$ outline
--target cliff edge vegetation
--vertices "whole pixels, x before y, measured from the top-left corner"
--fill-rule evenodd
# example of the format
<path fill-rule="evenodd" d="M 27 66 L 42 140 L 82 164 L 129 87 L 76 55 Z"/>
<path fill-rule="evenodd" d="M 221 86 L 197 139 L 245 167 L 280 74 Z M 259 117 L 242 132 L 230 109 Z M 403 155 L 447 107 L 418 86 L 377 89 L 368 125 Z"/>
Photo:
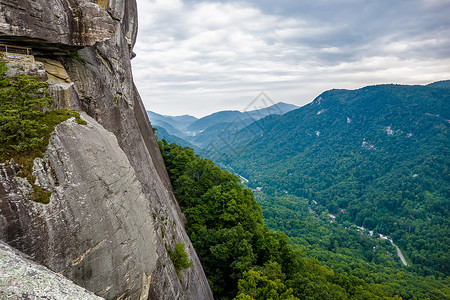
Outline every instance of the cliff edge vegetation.
<path fill-rule="evenodd" d="M 34 184 L 35 179 L 32 173 L 34 158 L 38 157 L 42 158 L 48 144 L 50 136 L 56 125 L 74 116 L 79 124 L 87 124 L 80 117 L 78 112 L 67 110 L 49 110 L 51 97 L 48 91 L 48 82 L 37 81 L 37 76 L 29 76 L 25 74 L 18 74 L 17 78 L 12 80 L 6 77 L 7 68 L 5 63 L 0 63 L 0 162 L 4 162 L 12 159 L 18 165 L 17 176 L 26 178 L 32 186 L 34 191 L 30 198 L 34 201 L 46 204 L 50 201 L 50 192 L 42 189 L 40 186 Z"/>

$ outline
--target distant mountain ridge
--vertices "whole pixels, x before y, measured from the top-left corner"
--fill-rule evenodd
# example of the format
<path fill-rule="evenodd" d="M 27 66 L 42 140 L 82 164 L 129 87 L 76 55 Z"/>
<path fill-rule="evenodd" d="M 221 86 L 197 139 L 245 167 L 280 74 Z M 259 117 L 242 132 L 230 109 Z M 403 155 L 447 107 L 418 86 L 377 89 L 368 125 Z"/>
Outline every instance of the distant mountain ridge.
<path fill-rule="evenodd" d="M 185 128 L 194 122 L 198 120 L 196 117 L 188 115 L 177 116 L 173 116 L 163 115 L 150 111 L 147 111 L 147 114 L 152 124 L 160 126 L 163 124 L 167 126 L 166 124 L 180 131 L 184 130 L 184 128 Z M 164 127 L 166 126 L 161 126 Z"/>
<path fill-rule="evenodd" d="M 187 115 L 181 116 L 166 116 L 150 111 L 146 111 L 153 126 L 154 125 L 164 129 L 168 133 L 164 136 L 171 140 L 167 140 L 170 142 L 176 142 L 179 144 L 191 144 L 202 149 L 213 141 L 219 138 L 219 134 L 232 124 L 237 126 L 241 129 L 261 119 L 270 115 L 281 115 L 285 113 L 298 108 L 298 106 L 291 104 L 280 102 L 268 107 L 244 112 L 234 110 L 220 111 L 198 119 L 192 116 Z M 174 139 L 169 136 L 174 136 L 178 139 Z"/>
<path fill-rule="evenodd" d="M 187 131 L 195 133 L 199 133 L 211 126 L 218 124 L 218 123 L 231 122 L 235 119 L 243 115 L 243 113 L 239 111 L 220 111 L 204 117 L 195 121 L 191 125 L 186 128 Z"/>

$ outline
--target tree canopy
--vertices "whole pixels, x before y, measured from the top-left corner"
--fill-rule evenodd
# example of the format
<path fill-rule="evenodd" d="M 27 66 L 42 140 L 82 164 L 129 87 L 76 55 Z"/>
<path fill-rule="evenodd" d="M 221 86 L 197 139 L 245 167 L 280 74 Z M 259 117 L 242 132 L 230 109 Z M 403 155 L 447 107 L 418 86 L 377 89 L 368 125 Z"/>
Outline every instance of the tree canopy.
<path fill-rule="evenodd" d="M 204 269 L 216 299 L 385 299 L 421 299 L 425 298 L 440 299 L 449 295 L 449 291 L 439 290 L 441 282 L 404 272 L 399 265 L 391 261 L 385 250 L 394 251 L 385 240 L 373 243 L 355 231 L 350 236 L 356 238 L 355 244 L 344 234 L 349 232 L 334 231 L 337 235 L 335 239 L 329 240 L 330 246 L 346 243 L 354 245 L 363 257 L 368 251 L 375 257 L 379 257 L 381 267 L 377 268 L 356 257 L 354 261 L 344 261 L 341 254 L 337 252 L 331 259 L 338 258 L 336 265 L 337 272 L 323 265 L 316 259 L 308 256 L 310 251 L 304 247 L 297 249 L 284 233 L 269 230 L 263 223 L 261 209 L 252 192 L 241 184 L 238 177 L 217 167 L 212 161 L 196 156 L 192 150 L 161 140 L 159 144 L 178 202 L 187 219 L 186 228 Z M 306 225 L 308 220 L 300 216 L 300 222 Z M 278 208 L 273 214 L 285 214 Z M 372 251 L 374 244 L 377 248 L 378 255 Z M 323 225 L 311 223 L 309 226 Z M 367 274 L 373 271 L 373 277 Z"/>

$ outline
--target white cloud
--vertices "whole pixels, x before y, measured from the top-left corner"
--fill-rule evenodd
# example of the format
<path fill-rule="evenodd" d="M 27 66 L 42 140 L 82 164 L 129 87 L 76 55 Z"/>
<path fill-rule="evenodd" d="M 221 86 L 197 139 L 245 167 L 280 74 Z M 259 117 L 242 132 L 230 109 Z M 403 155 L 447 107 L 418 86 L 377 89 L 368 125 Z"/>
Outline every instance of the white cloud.
<path fill-rule="evenodd" d="M 138 4 L 139 12 L 139 36 L 134 50 L 138 55 L 133 61 L 134 78 L 147 109 L 166 114 L 185 114 L 204 115 L 221 109 L 243 109 L 262 89 L 277 101 L 286 101 L 301 105 L 310 101 L 320 93 L 330 88 L 356 88 L 367 84 L 391 82 L 415 84 L 450 78 L 449 61 L 449 27 L 430 23 L 425 16 L 416 22 L 407 15 L 398 15 L 394 21 L 389 18 L 397 8 L 408 14 L 403 5 L 388 7 L 388 11 L 378 19 L 377 8 L 375 4 L 362 11 L 337 11 L 331 20 L 313 11 L 303 14 L 301 10 L 275 14 L 254 3 L 247 2 L 185 2 L 178 0 L 139 0 Z M 434 2 L 433 7 L 442 2 L 438 0 L 409 6 L 421 8 Z M 430 28 L 421 30 L 412 26 L 415 22 L 422 27 L 426 23 Z M 348 7 L 357 6 L 355 1 L 345 2 Z M 365 15 L 363 21 L 358 14 Z M 394 25 L 400 29 L 389 28 Z"/>

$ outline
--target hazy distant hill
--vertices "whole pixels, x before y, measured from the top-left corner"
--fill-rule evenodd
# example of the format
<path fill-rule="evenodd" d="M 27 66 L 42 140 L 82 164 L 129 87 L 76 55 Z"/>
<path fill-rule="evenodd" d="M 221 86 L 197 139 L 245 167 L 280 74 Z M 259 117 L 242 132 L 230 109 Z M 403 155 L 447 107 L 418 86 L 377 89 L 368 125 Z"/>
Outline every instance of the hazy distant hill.
<path fill-rule="evenodd" d="M 157 125 L 154 125 L 153 127 L 154 129 L 155 127 L 156 131 L 155 133 L 159 141 L 160 140 L 164 139 L 166 140 L 171 142 L 169 143 L 175 143 L 180 146 L 184 147 L 188 147 L 193 149 L 197 152 L 201 151 L 198 148 L 187 141 L 186 140 L 179 137 L 171 134 L 164 128 Z"/>
<path fill-rule="evenodd" d="M 218 123 L 226 123 L 231 122 L 237 118 L 242 116 L 244 113 L 237 111 L 220 111 L 204 117 L 197 120 L 190 125 L 186 129 L 187 131 L 192 132 L 196 134 Z"/>
<path fill-rule="evenodd" d="M 356 90 L 331 90 L 323 93 L 308 105 L 278 117 L 265 118 L 240 131 L 234 138 L 233 144 L 224 148 L 222 157 L 214 157 L 248 179 L 251 187 L 260 187 L 269 195 L 280 193 L 292 194 L 325 207 L 341 222 L 349 222 L 390 235 L 409 256 L 414 266 L 420 268 L 426 275 L 436 271 L 450 275 L 450 97 L 449 80 L 425 86 L 385 85 L 371 86 Z"/>
<path fill-rule="evenodd" d="M 163 127 L 170 132 L 167 127 L 169 127 L 175 129 L 179 131 L 182 131 L 188 126 L 197 120 L 198 119 L 194 117 L 189 115 L 175 116 L 168 116 L 159 114 L 151 111 L 147 111 L 148 116 L 152 124 L 152 125 L 156 125 L 162 127 Z"/>
<path fill-rule="evenodd" d="M 238 123 L 242 126 L 246 125 L 247 126 L 256 121 L 266 116 L 275 114 L 280 115 L 295 109 L 299 107 L 297 106 L 281 102 L 278 103 L 265 108 L 243 112 L 237 111 L 223 111 L 217 112 L 199 119 L 186 128 L 188 131 L 197 133 L 197 134 L 205 130 L 209 127 L 221 123 L 229 123 L 233 122 Z"/>
<path fill-rule="evenodd" d="M 189 142 L 197 147 L 202 148 L 206 147 L 212 142 L 221 138 L 222 132 L 227 130 L 231 126 L 241 129 L 260 119 L 270 115 L 281 115 L 298 107 L 294 105 L 280 102 L 269 107 L 245 112 L 235 111 L 220 111 L 198 119 L 188 115 L 177 117 L 161 115 L 150 111 L 147 111 L 150 120 L 153 125 L 164 128 L 170 135 L 175 136 Z M 168 142 L 176 142 L 169 137 Z"/>

